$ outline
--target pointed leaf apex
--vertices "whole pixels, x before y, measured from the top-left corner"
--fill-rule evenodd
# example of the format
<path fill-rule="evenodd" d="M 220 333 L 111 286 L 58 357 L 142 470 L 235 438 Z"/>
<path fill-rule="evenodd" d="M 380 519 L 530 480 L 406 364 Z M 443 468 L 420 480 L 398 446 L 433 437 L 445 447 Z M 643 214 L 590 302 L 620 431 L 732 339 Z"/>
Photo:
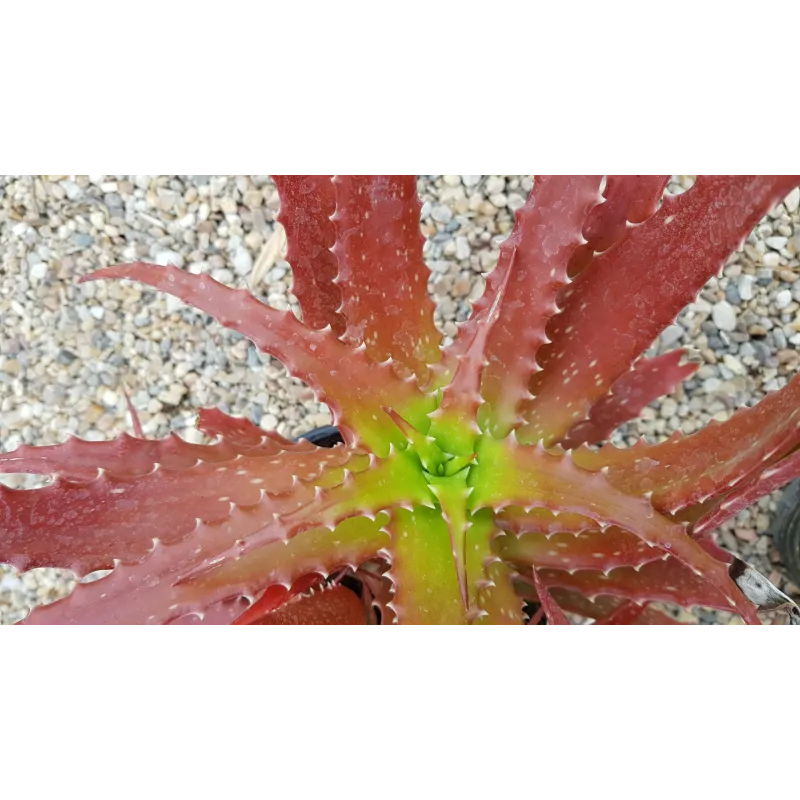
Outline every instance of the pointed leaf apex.
<path fill-rule="evenodd" d="M 468 455 L 461 456 L 457 456 L 444 463 L 443 467 L 445 476 L 449 477 L 454 475 L 468 465 L 477 458 L 477 454 L 473 453 Z M 473 491 L 474 487 L 466 487 L 464 497 L 468 497 Z"/>
<path fill-rule="evenodd" d="M 444 462 L 444 454 L 435 444 L 432 438 L 422 433 L 393 409 L 382 405 L 382 410 L 390 417 L 413 447 L 427 472 L 436 475 L 440 467 Z"/>

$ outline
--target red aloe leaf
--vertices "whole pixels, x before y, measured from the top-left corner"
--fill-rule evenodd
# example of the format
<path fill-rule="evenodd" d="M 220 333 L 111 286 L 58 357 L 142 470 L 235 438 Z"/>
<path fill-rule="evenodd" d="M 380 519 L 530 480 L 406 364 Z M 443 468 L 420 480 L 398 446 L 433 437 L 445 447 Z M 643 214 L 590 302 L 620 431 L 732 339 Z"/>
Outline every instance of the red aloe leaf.
<path fill-rule="evenodd" d="M 334 527 L 314 527 L 249 550 L 239 547 L 224 553 L 217 564 L 203 565 L 197 570 L 184 572 L 178 594 L 184 601 L 197 600 L 208 602 L 235 595 L 256 595 L 266 586 L 272 587 L 276 584 L 290 585 L 300 577 L 313 572 L 326 576 L 343 567 L 357 567 L 369 558 L 375 557 L 390 544 L 389 536 L 382 528 L 388 518 L 386 514 L 381 514 L 374 520 L 360 516 L 347 518 Z"/>
<path fill-rule="evenodd" d="M 640 616 L 647 606 L 647 603 L 640 605 L 632 601 L 625 601 L 620 606 L 607 616 L 597 620 L 595 624 L 604 625 L 626 625 L 635 624 L 636 619 Z"/>
<path fill-rule="evenodd" d="M 439 348 L 441 337 L 433 322 L 434 305 L 427 291 L 429 273 L 422 256 L 423 239 L 419 225 L 421 203 L 417 194 L 415 176 L 336 176 L 334 181 L 336 196 L 336 244 L 334 249 L 339 261 L 339 284 L 342 290 L 343 309 L 347 322 L 346 339 L 355 344 L 364 344 L 369 358 L 375 362 L 383 362 L 390 358 L 414 373 L 423 384 L 429 380 L 429 366 L 441 359 Z"/>
<path fill-rule="evenodd" d="M 245 290 L 230 289 L 206 275 L 194 275 L 173 267 L 163 267 L 137 262 L 132 264 L 112 267 L 94 273 L 82 280 L 125 278 L 138 281 L 171 294 L 213 316 L 223 325 L 238 331 L 249 338 L 263 351 L 281 360 L 292 374 L 309 384 L 317 392 L 319 400 L 328 404 L 334 412 L 335 423 L 349 444 L 356 442 L 355 431 L 369 447 L 385 453 L 387 439 L 394 427 L 381 411 L 381 406 L 393 407 L 416 426 L 426 428 L 428 424 L 426 416 L 434 401 L 420 393 L 412 382 L 400 379 L 388 366 L 372 364 L 362 354 L 341 342 L 329 331 L 316 331 L 303 324 L 290 311 L 282 311 L 266 306 Z M 398 431 L 395 437 L 398 442 L 404 441 Z"/>
<path fill-rule="evenodd" d="M 580 592 L 555 586 L 549 588 L 550 594 L 564 611 L 591 620 L 594 627 L 626 624 L 630 626 L 631 622 L 613 621 L 634 619 L 637 627 L 662 627 L 686 624 L 651 606 L 646 602 L 641 606 L 630 600 L 609 595 L 599 595 L 591 600 Z M 531 578 L 517 574 L 514 585 L 519 596 L 535 602 L 539 600 Z"/>
<path fill-rule="evenodd" d="M 79 574 L 112 566 L 115 559 L 135 562 L 153 550 L 154 538 L 167 545 L 189 536 L 199 522 L 220 523 L 233 518 L 233 509 L 262 506 L 271 522 L 273 512 L 293 510 L 314 499 L 314 489 L 305 484 L 321 477 L 324 470 L 343 466 L 353 454 L 344 448 L 326 450 L 305 444 L 280 446 L 270 440 L 241 454 L 228 442 L 210 446 L 190 445 L 175 437 L 159 441 L 139 440 L 124 436 L 112 442 L 86 442 L 74 439 L 63 445 L 37 449 L 24 447 L 0 457 L 0 471 L 26 471 L 57 476 L 55 483 L 37 490 L 15 490 L 0 486 L 0 560 L 22 568 L 48 566 L 70 568 Z"/>
<path fill-rule="evenodd" d="M 359 569 L 352 573 L 361 577 L 361 591 L 357 592 L 339 583 L 335 574 L 330 583 L 320 574 L 303 575 L 288 589 L 282 585 L 271 585 L 257 601 L 232 624 L 376 624 L 377 620 L 372 606 L 382 606 L 385 583 L 380 576 L 365 569 Z"/>
<path fill-rule="evenodd" d="M 293 278 L 293 291 L 301 308 L 304 322 L 312 328 L 322 329 L 329 325 L 338 337 L 345 332 L 346 322 L 339 310 L 341 303 L 341 291 L 335 280 L 338 274 L 338 264 L 336 256 L 332 251 L 335 241 L 335 229 L 332 219 L 336 205 L 336 193 L 331 176 L 273 176 L 280 198 L 280 211 L 277 219 L 284 227 L 287 239 L 287 259 L 292 268 Z"/>
<path fill-rule="evenodd" d="M 169 621 L 166 625 L 170 627 L 181 628 L 226 628 L 231 626 L 236 618 L 247 609 L 248 597 L 236 597 L 211 606 L 204 611 L 191 614 L 185 614 Z M 30 624 L 27 619 L 24 624 Z"/>
<path fill-rule="evenodd" d="M 499 510 L 495 515 L 495 521 L 502 530 L 513 532 L 517 534 L 530 533 L 540 533 L 548 535 L 558 533 L 578 533 L 584 531 L 599 531 L 599 526 L 593 520 L 578 514 L 543 508 L 533 508 L 526 510 L 519 506 L 508 506 Z"/>
<path fill-rule="evenodd" d="M 578 592 L 572 590 L 555 587 L 549 587 L 550 594 L 564 611 L 579 616 L 595 620 L 605 618 L 627 601 L 623 599 L 609 596 L 600 596 L 591 600 Z M 519 594 L 530 601 L 539 602 L 531 576 L 526 575 L 518 575 L 515 585 Z"/>
<path fill-rule="evenodd" d="M 265 589 L 260 598 L 250 605 L 232 624 L 239 625 L 246 625 L 256 622 L 266 614 L 278 609 L 294 596 L 308 592 L 313 588 L 324 586 L 326 579 L 323 575 L 316 573 L 310 573 L 301 576 L 289 586 L 279 583 L 270 585 Z"/>
<path fill-rule="evenodd" d="M 285 605 L 248 624 L 265 625 L 353 625 L 366 623 L 364 608 L 359 597 L 355 593 L 343 586 L 325 586 L 325 587 L 307 594 L 303 594 L 292 597 Z"/>
<path fill-rule="evenodd" d="M 654 601 L 670 602 L 688 608 L 698 606 L 726 610 L 730 610 L 730 606 L 724 595 L 708 581 L 696 575 L 688 568 L 672 557 L 648 563 L 639 568 L 622 567 L 607 574 L 595 571 L 579 571 L 572 574 L 559 570 L 543 569 L 539 571 L 543 583 L 549 587 L 558 587 L 576 590 L 590 599 L 604 595 L 626 598 L 637 602 Z"/>
<path fill-rule="evenodd" d="M 444 391 L 443 408 L 464 403 L 476 408 L 481 396 L 486 404 L 481 411 L 481 424 L 495 435 L 505 435 L 516 422 L 519 403 L 528 397 L 528 380 L 538 368 L 535 358 L 538 349 L 546 341 L 545 324 L 557 310 L 555 300 L 567 277 L 567 265 L 580 241 L 580 232 L 588 211 L 600 199 L 598 191 L 601 176 L 537 176 L 529 199 L 517 213 L 513 231 L 501 246 L 498 264 L 488 278 L 486 290 L 475 306 L 471 319 L 462 329 L 455 350 L 461 357 L 453 382 Z"/>
<path fill-rule="evenodd" d="M 328 551 L 346 556 L 349 551 L 343 550 L 349 540 L 349 525 L 353 525 L 356 546 L 361 547 L 364 542 L 371 547 L 371 540 L 364 538 L 363 526 L 368 518 L 387 521 L 381 510 L 409 504 L 432 504 L 434 499 L 421 473 L 408 453 L 400 452 L 380 461 L 370 456 L 371 466 L 367 467 L 364 458 L 353 459 L 346 465 L 347 473 L 342 475 L 340 470 L 331 470 L 332 484 L 323 490 L 319 489 L 313 501 L 282 514 L 279 523 L 282 532 L 281 539 L 292 537 L 293 543 L 299 532 L 322 528 L 336 528 L 336 534 L 320 533 L 317 542 L 320 559 L 324 559 Z M 271 567 L 275 558 L 275 550 L 254 547 L 260 540 L 244 544 L 234 543 L 218 554 L 219 564 L 210 569 L 205 565 L 191 572 L 184 572 L 183 581 L 188 586 L 197 586 L 205 602 L 221 599 L 217 594 L 208 594 L 214 586 L 226 596 L 236 593 L 254 595 L 267 583 L 275 582 L 279 577 Z M 312 567 L 323 574 L 329 574 L 333 568 L 323 570 L 324 563 L 313 564 L 314 553 L 303 551 L 305 571 L 310 572 Z M 367 558 L 368 554 L 359 559 L 355 553 L 345 561 L 347 565 L 356 565 Z M 349 467 L 355 463 L 360 472 L 350 472 Z M 324 483 L 324 475 L 316 481 L 318 486 Z M 331 539 L 332 545 L 326 544 L 326 535 Z"/>
<path fill-rule="evenodd" d="M 551 587 L 551 594 L 565 611 L 589 618 L 605 624 L 621 624 L 617 622 L 609 621 L 617 611 L 633 602 L 619 598 L 606 595 L 590 600 L 581 594 L 571 590 Z M 672 617 L 650 606 L 639 607 L 639 613 L 630 624 L 643 625 L 684 625 Z"/>
<path fill-rule="evenodd" d="M 681 625 L 688 624 L 680 622 L 671 616 L 657 609 L 646 606 L 635 618 L 633 622 L 628 624 L 643 625 Z M 608 623 L 611 624 L 619 624 L 617 623 Z"/>
<path fill-rule="evenodd" d="M 583 271 L 558 299 L 564 310 L 552 319 L 546 330 L 552 343 L 541 348 L 539 362 L 544 369 L 534 375 L 531 385 L 532 399 L 523 413 L 528 423 L 521 434 L 524 441 L 544 440 L 549 445 L 561 439 L 577 421 L 585 418 L 590 408 L 629 367 L 723 265 L 728 255 L 741 245 L 758 220 L 799 181 L 800 177 L 700 176 L 692 188 L 677 197 L 666 197 L 660 210 L 641 225 L 631 229 L 623 241 L 592 260 L 591 268 Z"/>
<path fill-rule="evenodd" d="M 109 575 L 95 582 L 78 584 L 69 596 L 53 604 L 35 608 L 25 624 L 162 624 L 174 621 L 188 614 L 203 614 L 206 608 L 213 607 L 213 613 L 224 617 L 230 606 L 218 604 L 219 597 L 191 602 L 183 602 L 183 594 L 175 584 L 186 572 L 221 558 L 220 553 L 257 529 L 263 537 L 271 531 L 276 539 L 283 535 L 283 529 L 271 523 L 276 511 L 272 505 L 253 509 L 236 509 L 229 520 L 217 523 L 201 524 L 188 536 L 170 545 L 156 544 L 151 553 L 138 562 L 129 564 L 118 564 Z"/>
<path fill-rule="evenodd" d="M 575 462 L 586 469 L 595 470 L 607 467 L 607 479 L 623 492 L 641 495 L 651 492 L 653 505 L 659 510 L 670 514 L 715 497 L 728 494 L 733 487 L 760 473 L 763 469 L 793 449 L 800 441 L 800 375 L 780 390 L 768 393 L 755 407 L 739 409 L 731 418 L 721 423 L 713 421 L 699 431 L 688 436 L 677 435 L 658 445 L 639 444 L 631 448 L 618 448 L 608 445 L 595 452 L 585 447 L 572 452 Z"/>
<path fill-rule="evenodd" d="M 536 533 L 529 533 L 519 537 L 511 535 L 499 537 L 494 540 L 494 550 L 504 560 L 529 566 L 557 568 L 569 571 L 584 569 L 607 571 L 622 566 L 638 566 L 661 557 L 662 552 L 651 547 L 636 536 L 615 526 L 611 526 L 604 531 L 594 531 L 578 533 L 558 533 L 548 536 Z"/>
<path fill-rule="evenodd" d="M 238 598 L 248 592 L 253 595 L 272 584 L 291 584 L 301 576 L 317 571 L 327 574 L 340 566 L 355 564 L 375 556 L 388 541 L 388 536 L 380 532 L 379 525 L 369 520 L 347 521 L 333 533 L 326 528 L 302 532 L 287 541 L 285 528 L 272 520 L 271 510 L 263 505 L 252 509 L 239 509 L 227 522 L 200 526 L 192 535 L 172 545 L 158 544 L 149 555 L 138 563 L 118 565 L 108 576 L 92 583 L 78 584 L 70 596 L 50 605 L 37 607 L 25 624 L 161 624 L 180 620 L 190 614 L 203 616 L 208 611 L 211 623 L 226 624 L 242 614 Z M 226 558 L 224 553 L 255 530 L 264 545 L 236 558 Z M 249 560 L 263 569 L 256 581 L 236 570 L 237 565 Z M 243 585 L 253 587 L 244 591 L 238 588 Z"/>
<path fill-rule="evenodd" d="M 618 427 L 629 420 L 637 418 L 645 407 L 658 398 L 673 391 L 681 382 L 692 375 L 699 366 L 695 363 L 680 364 L 685 351 L 677 350 L 649 359 L 639 359 L 630 371 L 624 374 L 613 383 L 607 395 L 596 401 L 589 411 L 588 419 L 575 424 L 561 443 L 564 448 L 571 449 L 583 443 L 595 443 L 607 438 Z"/>
<path fill-rule="evenodd" d="M 647 499 L 628 495 L 619 491 L 600 473 L 588 472 L 577 467 L 570 456 L 559 456 L 548 452 L 541 446 L 525 446 L 517 444 L 510 438 L 500 442 L 487 437 L 481 439 L 470 502 L 473 509 L 488 507 L 495 509 L 511 504 L 527 504 L 560 509 L 590 517 L 603 526 L 616 525 L 635 534 L 642 540 L 666 553 L 670 553 L 708 581 L 746 621 L 759 622 L 754 608 L 745 598 L 729 576 L 725 565 L 715 560 L 688 535 L 683 526 L 658 514 Z"/>
<path fill-rule="evenodd" d="M 733 555 L 728 551 L 718 545 L 715 540 L 712 533 L 708 532 L 694 537 L 700 546 L 714 558 L 719 561 L 730 565 L 733 560 Z"/>
<path fill-rule="evenodd" d="M 625 601 L 613 612 L 607 616 L 596 620 L 595 624 L 606 625 L 679 625 L 683 624 L 667 614 L 651 607 L 645 603 L 641 606 L 633 601 Z"/>
<path fill-rule="evenodd" d="M 116 476 L 132 478 L 148 474 L 158 463 L 170 469 L 186 469 L 196 464 L 200 459 L 211 462 L 224 461 L 235 457 L 240 452 L 229 442 L 221 442 L 210 446 L 190 444 L 172 433 L 166 439 L 154 440 L 136 439 L 124 433 L 114 440 L 93 442 L 71 437 L 60 445 L 37 446 L 21 445 L 13 451 L 0 454 L 0 472 L 45 475 L 57 475 L 71 481 L 88 481 L 98 477 L 101 470 L 112 470 Z M 280 447 L 274 446 L 274 453 L 280 452 Z"/>
<path fill-rule="evenodd" d="M 549 624 L 554 625 L 569 625 L 570 623 L 563 611 L 550 594 L 547 587 L 540 578 L 535 567 L 532 571 L 533 580 L 539 601 L 547 617 Z"/>
<path fill-rule="evenodd" d="M 699 535 L 710 532 L 726 520 L 754 503 L 762 497 L 780 488 L 792 480 L 800 476 L 800 451 L 796 451 L 788 457 L 776 463 L 748 483 L 739 485 L 713 508 L 692 525 L 692 534 Z"/>
<path fill-rule="evenodd" d="M 670 176 L 628 176 L 607 176 L 606 186 L 603 192 L 604 202 L 595 206 L 590 212 L 583 228 L 583 236 L 586 241 L 576 252 L 572 258 L 569 267 L 569 277 L 573 278 L 587 266 L 596 252 L 603 252 L 624 238 L 627 234 L 628 227 L 626 223 L 640 224 L 655 212 Z"/>

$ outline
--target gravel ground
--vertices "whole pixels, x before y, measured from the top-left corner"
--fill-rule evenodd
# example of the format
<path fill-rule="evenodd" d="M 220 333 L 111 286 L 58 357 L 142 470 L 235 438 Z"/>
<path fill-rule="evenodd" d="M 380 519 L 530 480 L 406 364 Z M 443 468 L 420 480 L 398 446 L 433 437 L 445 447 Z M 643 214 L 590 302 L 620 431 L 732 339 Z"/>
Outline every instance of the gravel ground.
<path fill-rule="evenodd" d="M 148 436 L 163 436 L 173 430 L 191 441 L 204 441 L 193 427 L 194 412 L 202 406 L 218 406 L 290 437 L 330 421 L 330 415 L 277 361 L 259 354 L 248 341 L 171 298 L 142 287 L 114 282 L 77 285 L 77 278 L 97 268 L 138 258 L 208 273 L 229 286 L 248 286 L 263 300 L 279 308 L 296 307 L 291 291 L 291 272 L 282 257 L 282 231 L 273 224 L 279 198 L 268 176 L 0 176 L 0 449 L 9 450 L 21 443 L 57 444 L 69 431 L 88 439 L 104 439 L 131 428 L 122 391 L 127 387 Z M 713 418 L 724 421 L 734 409 L 783 386 L 798 369 L 800 336 L 800 192 L 796 189 L 752 233 L 741 252 L 732 255 L 721 278 L 713 280 L 652 347 L 652 354 L 688 345 L 702 363 L 697 375 L 615 434 L 616 444 L 632 443 L 639 435 L 656 442 L 677 430 L 692 432 Z M 484 276 L 496 263 L 499 244 L 512 228 L 514 210 L 523 204 L 533 181 L 527 176 L 421 176 L 419 180 L 431 291 L 438 304 L 436 322 L 449 338 L 483 290 Z M 752 563 L 786 592 L 800 595 L 798 588 L 786 582 L 768 530 L 778 494 L 737 516 L 720 531 L 720 543 Z M 20 574 L 0 564 L 0 623 L 13 623 L 26 615 L 30 606 L 58 599 L 75 585 L 71 573 L 49 568 Z M 682 618 L 727 623 L 731 614 L 679 612 Z M 690 176 L 675 176 L 667 191 L 677 194 L 692 185 Z M 33 486 L 36 478 L 9 475 L 2 481 L 11 486 Z"/>

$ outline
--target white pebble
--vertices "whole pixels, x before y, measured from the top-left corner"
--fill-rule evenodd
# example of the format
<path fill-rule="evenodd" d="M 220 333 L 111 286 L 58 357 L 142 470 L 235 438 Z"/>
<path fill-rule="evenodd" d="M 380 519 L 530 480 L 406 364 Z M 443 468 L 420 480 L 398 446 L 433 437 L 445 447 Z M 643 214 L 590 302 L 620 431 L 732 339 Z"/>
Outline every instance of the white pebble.
<path fill-rule="evenodd" d="M 775 298 L 775 304 L 778 309 L 782 309 L 787 307 L 792 301 L 792 295 L 790 290 L 786 289 L 778 292 Z"/>
<path fill-rule="evenodd" d="M 742 375 L 746 374 L 747 370 L 738 358 L 730 354 L 727 353 L 723 355 L 723 364 L 735 375 Z"/>
<path fill-rule="evenodd" d="M 161 403 L 172 406 L 177 406 L 186 392 L 186 388 L 179 384 L 173 383 L 165 390 L 160 393 L 157 398 Z"/>
<path fill-rule="evenodd" d="M 676 401 L 672 398 L 666 396 L 661 403 L 660 416 L 665 419 L 669 419 L 676 414 L 678 406 Z"/>
<path fill-rule="evenodd" d="M 442 205 L 437 205 L 432 208 L 431 214 L 432 218 L 437 222 L 444 224 L 449 223 L 453 216 L 452 211 L 449 207 Z"/>
<path fill-rule="evenodd" d="M 455 237 L 456 257 L 459 260 L 464 260 L 470 257 L 471 252 L 471 248 L 466 237 L 462 236 Z"/>
<path fill-rule="evenodd" d="M 243 246 L 239 246 L 234 252 L 231 261 L 237 275 L 242 276 L 248 275 L 252 269 L 253 261 L 252 257 L 248 250 Z"/>
<path fill-rule="evenodd" d="M 166 310 L 168 314 L 172 314 L 185 306 L 185 304 L 178 298 L 172 295 L 167 294 L 165 302 L 166 306 Z"/>
<path fill-rule="evenodd" d="M 41 281 L 46 277 L 48 270 L 47 263 L 39 262 L 31 265 L 29 269 L 29 275 L 32 281 Z"/>
<path fill-rule="evenodd" d="M 787 237 L 781 236 L 772 236 L 766 238 L 765 241 L 768 247 L 778 251 L 782 250 L 786 245 L 788 241 Z"/>
<path fill-rule="evenodd" d="M 753 297 L 753 292 L 754 276 L 745 274 L 744 274 L 739 277 L 737 284 L 737 289 L 742 300 L 747 301 L 751 300 Z"/>
<path fill-rule="evenodd" d="M 269 431 L 274 430 L 278 424 L 278 420 L 276 416 L 272 413 L 269 412 L 262 415 L 259 425 L 262 430 Z"/>
<path fill-rule="evenodd" d="M 154 257 L 154 263 L 162 266 L 173 265 L 182 268 L 184 264 L 183 256 L 178 252 L 170 250 L 164 250 L 156 253 Z"/>
<path fill-rule="evenodd" d="M 481 178 L 481 175 L 461 175 L 461 182 L 467 187 L 472 187 L 478 184 Z"/>
<path fill-rule="evenodd" d="M 722 331 L 732 331 L 736 329 L 737 315 L 736 310 L 726 301 L 721 301 L 714 304 L 712 311 L 712 319 L 717 328 Z"/>
<path fill-rule="evenodd" d="M 517 193 L 510 193 L 507 198 L 507 205 L 512 211 L 516 211 L 521 208 L 525 204 L 526 200 L 523 196 Z"/>
<path fill-rule="evenodd" d="M 484 188 L 487 195 L 492 196 L 490 195 L 502 193 L 505 189 L 506 182 L 504 178 L 497 176 L 492 176 L 487 181 Z"/>

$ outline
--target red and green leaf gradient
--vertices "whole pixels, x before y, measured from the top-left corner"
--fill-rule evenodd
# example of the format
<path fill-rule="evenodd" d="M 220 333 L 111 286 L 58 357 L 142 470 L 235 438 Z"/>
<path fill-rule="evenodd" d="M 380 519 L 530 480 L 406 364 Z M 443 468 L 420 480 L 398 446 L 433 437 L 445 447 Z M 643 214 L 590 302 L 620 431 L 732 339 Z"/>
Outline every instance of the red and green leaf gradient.
<path fill-rule="evenodd" d="M 197 426 L 216 441 L 205 445 L 124 435 L 110 442 L 71 439 L 58 446 L 20 448 L 0 456 L 0 471 L 52 476 L 46 487 L 24 491 L 0 486 L 0 559 L 19 568 L 65 567 L 81 575 L 105 568 L 110 574 L 29 615 L 30 623 L 364 624 L 368 623 L 525 624 L 525 603 L 535 599 L 551 624 L 568 624 L 575 614 L 606 624 L 665 624 L 672 619 L 647 605 L 652 602 L 730 609 L 757 625 L 758 609 L 732 578 L 728 558 L 709 534 L 724 519 L 800 473 L 800 378 L 724 423 L 654 445 L 590 448 L 694 371 L 679 350 L 648 361 L 643 352 L 743 242 L 756 223 L 800 181 L 798 176 L 701 177 L 680 197 L 663 196 L 666 176 L 589 176 L 538 176 L 471 317 L 448 346 L 435 326 L 422 253 L 416 180 L 408 176 L 275 176 L 301 317 L 264 305 L 247 291 L 227 288 L 206 275 L 138 262 L 100 270 L 83 280 L 130 279 L 174 295 L 248 337 L 329 405 L 345 442 L 330 449 L 290 440 L 214 410 L 201 410 Z"/>

